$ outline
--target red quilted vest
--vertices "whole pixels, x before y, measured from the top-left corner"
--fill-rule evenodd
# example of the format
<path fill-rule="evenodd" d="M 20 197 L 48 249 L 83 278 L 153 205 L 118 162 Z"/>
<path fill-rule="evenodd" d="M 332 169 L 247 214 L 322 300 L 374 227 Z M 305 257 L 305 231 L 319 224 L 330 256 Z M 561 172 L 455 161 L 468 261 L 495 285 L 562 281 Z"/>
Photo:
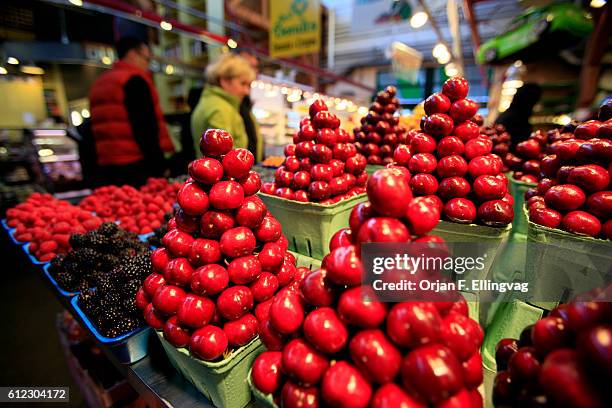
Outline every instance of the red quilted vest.
<path fill-rule="evenodd" d="M 158 138 L 161 148 L 165 153 L 174 151 L 173 145 L 168 132 L 159 103 L 159 98 L 150 74 L 134 66 L 122 61 L 117 61 L 112 69 L 102 74 L 95 82 L 90 90 L 90 106 L 92 125 L 92 132 L 95 140 L 98 165 L 102 166 L 115 165 L 123 165 L 136 162 L 143 159 L 144 157 L 133 135 L 124 101 L 124 86 L 129 79 L 135 76 L 143 78 L 149 86 L 153 102 L 159 130 Z"/>

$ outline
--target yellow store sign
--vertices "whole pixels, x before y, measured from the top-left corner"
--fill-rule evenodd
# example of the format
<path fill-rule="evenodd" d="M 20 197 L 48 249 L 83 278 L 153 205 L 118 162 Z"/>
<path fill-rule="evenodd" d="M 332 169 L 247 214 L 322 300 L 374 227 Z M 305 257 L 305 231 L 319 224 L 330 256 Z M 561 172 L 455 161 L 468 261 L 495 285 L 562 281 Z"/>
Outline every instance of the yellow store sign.
<path fill-rule="evenodd" d="M 321 22 L 320 4 L 318 0 L 270 0 L 270 18 L 269 49 L 271 57 L 293 57 L 318 52 L 320 48 L 321 36 L 320 32 Z"/>

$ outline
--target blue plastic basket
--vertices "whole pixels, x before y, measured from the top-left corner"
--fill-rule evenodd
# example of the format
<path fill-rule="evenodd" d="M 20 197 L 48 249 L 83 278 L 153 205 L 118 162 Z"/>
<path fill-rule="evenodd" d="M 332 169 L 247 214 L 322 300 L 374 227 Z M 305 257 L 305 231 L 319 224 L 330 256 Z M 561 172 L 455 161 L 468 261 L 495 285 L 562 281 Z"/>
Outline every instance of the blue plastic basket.
<path fill-rule="evenodd" d="M 50 263 L 48 262 L 42 262 L 38 260 L 33 256 L 29 250 L 30 243 L 29 242 L 26 244 L 22 246 L 24 247 L 22 247 L 27 256 L 29 257 L 31 262 L 35 265 L 46 265 Z"/>
<path fill-rule="evenodd" d="M 81 292 L 69 292 L 61 288 L 60 286 L 49 271 L 50 266 L 50 262 L 43 267 L 43 270 L 46 276 L 53 285 L 60 293 L 61 294 L 66 297 L 71 297 L 76 295 L 80 293 Z"/>
<path fill-rule="evenodd" d="M 70 302 L 74 310 L 90 332 L 99 342 L 105 344 L 109 349 L 118 359 L 121 363 L 128 364 L 133 363 L 140 360 L 146 356 L 148 352 L 148 338 L 151 331 L 150 327 L 142 327 L 114 338 L 110 338 L 102 335 L 83 311 L 78 304 L 78 294 L 72 298 Z"/>
<path fill-rule="evenodd" d="M 4 229 L 5 229 L 11 240 L 14 244 L 19 246 L 24 245 L 25 242 L 23 242 L 16 240 L 14 235 L 16 230 L 15 228 L 11 228 L 7 223 L 6 217 L 0 221 L 0 223 Z"/>

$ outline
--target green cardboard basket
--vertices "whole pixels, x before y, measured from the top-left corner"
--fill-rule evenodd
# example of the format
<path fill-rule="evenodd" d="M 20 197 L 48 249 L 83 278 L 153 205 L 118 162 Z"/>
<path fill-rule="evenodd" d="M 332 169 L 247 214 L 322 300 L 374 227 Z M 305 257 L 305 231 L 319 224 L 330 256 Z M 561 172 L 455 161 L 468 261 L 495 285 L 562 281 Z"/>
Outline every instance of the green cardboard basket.
<path fill-rule="evenodd" d="M 262 392 L 254 386 L 251 380 L 251 369 L 248 373 L 248 379 L 247 377 L 249 387 L 257 405 L 261 408 L 279 408 L 274 401 L 272 394 L 266 394 Z"/>
<path fill-rule="evenodd" d="M 289 243 L 289 249 L 300 254 L 319 259 L 329 252 L 328 247 L 329 242 L 334 233 L 343 228 L 348 227 L 348 222 L 351 211 L 355 205 L 367 201 L 367 195 L 363 194 L 331 205 L 323 205 L 315 203 L 306 203 L 289 200 L 259 192 L 259 196 L 266 205 L 268 209 L 281 224 L 284 233 Z"/>
<path fill-rule="evenodd" d="M 578 235 L 557 229 L 548 228 L 534 223 L 528 220 L 527 244 L 527 260 L 525 271 L 527 281 L 535 283 L 532 295 L 537 299 L 545 299 L 553 305 L 557 302 L 564 302 L 589 291 L 606 283 L 606 275 L 612 267 L 612 242 L 600 239 Z M 547 245 L 536 247 L 528 243 L 538 243 Z"/>
<path fill-rule="evenodd" d="M 207 398 L 217 407 L 230 407 L 243 408 L 251 401 L 251 395 L 247 379 L 251 367 L 256 357 L 266 349 L 258 337 L 236 350 L 226 359 L 216 362 L 207 362 L 191 357 L 188 350 L 184 348 L 176 348 L 165 340 L 162 332 L 156 331 L 158 337 L 172 365 Z"/>
<path fill-rule="evenodd" d="M 509 180 L 509 189 L 514 201 L 514 206 L 513 204 L 514 211 L 513 232 L 517 233 L 526 234 L 527 232 L 527 218 L 522 210 L 525 202 L 524 195 L 527 190 L 537 186 L 537 184 L 524 182 L 516 180 L 511 176 L 507 176 Z"/>
<path fill-rule="evenodd" d="M 367 166 L 366 164 L 366 173 L 370 176 L 375 172 L 378 170 L 385 168 L 385 166 L 381 165 L 372 165 L 368 164 Z"/>
<path fill-rule="evenodd" d="M 312 258 L 295 252 L 289 251 L 296 259 L 296 266 L 299 267 L 305 267 L 311 270 L 311 271 L 320 268 L 322 261 L 317 259 Z"/>

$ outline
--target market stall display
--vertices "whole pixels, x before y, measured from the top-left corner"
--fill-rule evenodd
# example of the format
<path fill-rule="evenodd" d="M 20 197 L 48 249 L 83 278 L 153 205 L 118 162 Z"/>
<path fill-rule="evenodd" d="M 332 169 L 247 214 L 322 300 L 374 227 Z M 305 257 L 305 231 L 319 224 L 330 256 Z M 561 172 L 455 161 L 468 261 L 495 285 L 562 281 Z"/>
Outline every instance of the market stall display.
<path fill-rule="evenodd" d="M 253 364 L 251 379 L 256 397 L 267 406 L 277 404 L 284 407 L 329 405 L 342 407 L 423 406 L 430 404 L 446 404 L 465 407 L 483 405 L 477 388 L 483 380 L 479 348 L 484 337 L 481 327 L 467 316 L 467 305 L 463 299 L 457 302 L 407 302 L 388 304 L 362 298 L 362 272 L 359 245 L 365 242 L 444 242 L 438 237 L 427 235 L 436 223 L 422 222 L 419 217 L 420 209 L 431 209 L 431 214 L 439 214 L 434 203 L 421 198 L 412 198 L 406 172 L 396 167 L 374 172 L 367 188 L 369 202 L 357 205 L 351 215 L 350 227 L 337 232 L 330 244 L 330 252 L 323 260 L 323 266 L 278 292 L 267 308 L 261 310 L 266 329 L 260 335 L 268 350 L 260 355 Z"/>

